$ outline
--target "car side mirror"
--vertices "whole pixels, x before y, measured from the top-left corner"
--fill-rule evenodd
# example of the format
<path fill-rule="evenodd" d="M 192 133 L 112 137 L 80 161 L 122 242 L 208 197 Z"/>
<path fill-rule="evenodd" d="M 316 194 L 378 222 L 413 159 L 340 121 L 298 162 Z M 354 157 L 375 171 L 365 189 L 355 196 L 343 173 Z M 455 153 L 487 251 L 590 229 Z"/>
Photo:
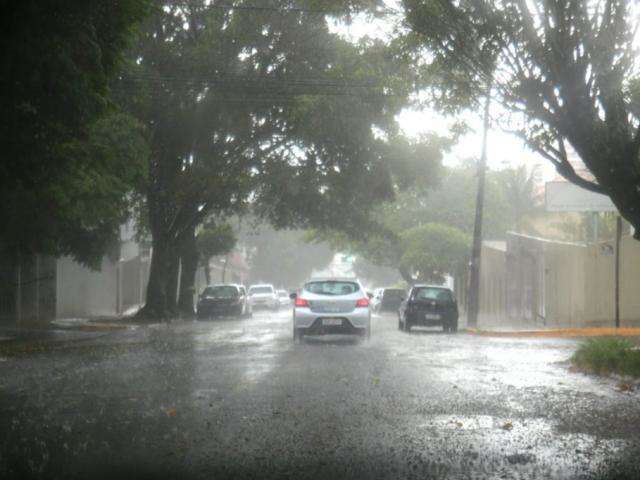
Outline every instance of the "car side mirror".
<path fill-rule="evenodd" d="M 298 296 L 297 293 L 291 293 L 289 296 L 290 299 L 292 300 L 296 300 Z"/>

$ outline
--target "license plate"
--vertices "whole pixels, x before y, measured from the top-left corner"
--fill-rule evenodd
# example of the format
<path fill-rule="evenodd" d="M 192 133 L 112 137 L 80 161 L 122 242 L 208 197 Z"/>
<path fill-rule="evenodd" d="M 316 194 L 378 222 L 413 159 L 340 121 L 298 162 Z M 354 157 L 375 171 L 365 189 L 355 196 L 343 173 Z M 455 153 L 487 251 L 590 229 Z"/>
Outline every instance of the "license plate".
<path fill-rule="evenodd" d="M 323 327 L 324 326 L 341 326 L 342 324 L 342 319 L 328 318 L 326 318 L 322 320 Z"/>
<path fill-rule="evenodd" d="M 425 314 L 425 319 L 428 320 L 440 320 L 441 318 L 442 317 L 438 314 Z"/>

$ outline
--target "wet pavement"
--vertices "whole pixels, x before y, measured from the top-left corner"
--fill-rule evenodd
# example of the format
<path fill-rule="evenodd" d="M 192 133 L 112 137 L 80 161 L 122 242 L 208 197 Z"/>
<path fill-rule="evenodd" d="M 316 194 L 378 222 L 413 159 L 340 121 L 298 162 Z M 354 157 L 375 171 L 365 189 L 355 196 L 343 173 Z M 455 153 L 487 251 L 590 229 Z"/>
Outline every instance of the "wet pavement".
<path fill-rule="evenodd" d="M 456 479 L 533 478 L 640 478 L 640 392 L 619 392 L 615 381 L 571 372 L 567 361 L 578 341 L 570 339 L 491 338 L 424 330 L 408 334 L 397 330 L 397 320 L 391 316 L 375 317 L 370 342 L 338 337 L 292 342 L 290 312 L 258 313 L 252 319 L 181 323 L 75 337 L 64 341 L 31 343 L 0 342 L 0 478 L 452 478 Z"/>

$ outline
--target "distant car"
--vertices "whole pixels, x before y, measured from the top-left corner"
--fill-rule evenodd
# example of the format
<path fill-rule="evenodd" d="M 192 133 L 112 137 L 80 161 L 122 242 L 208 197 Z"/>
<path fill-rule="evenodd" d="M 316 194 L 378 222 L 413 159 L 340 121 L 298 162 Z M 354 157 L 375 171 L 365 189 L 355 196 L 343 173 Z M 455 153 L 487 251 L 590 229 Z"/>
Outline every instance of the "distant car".
<path fill-rule="evenodd" d="M 371 333 L 371 315 L 368 297 L 359 282 L 353 279 L 327 278 L 329 279 L 315 279 L 305 284 L 299 294 L 292 293 L 291 297 L 294 301 L 293 318 L 293 333 L 294 341 L 300 340 L 304 335 L 325 334 L 354 334 L 369 338 Z"/>
<path fill-rule="evenodd" d="M 442 326 L 444 331 L 453 332 L 457 331 L 458 325 L 458 310 L 457 303 L 453 294 L 452 290 L 446 287 L 423 285 L 417 285 L 412 287 L 407 298 L 402 303 L 399 309 L 399 329 L 408 332 L 415 326 L 423 326 L 427 327 Z"/>
<path fill-rule="evenodd" d="M 397 312 L 403 300 L 406 296 L 406 291 L 402 289 L 392 288 L 382 288 L 375 290 L 371 302 L 372 310 L 377 313 L 385 311 L 390 311 Z"/>
<path fill-rule="evenodd" d="M 253 308 L 268 308 L 274 310 L 279 309 L 280 303 L 278 295 L 273 285 L 267 284 L 261 284 L 257 285 L 252 285 L 249 289 L 249 300 Z"/>
<path fill-rule="evenodd" d="M 289 296 L 289 293 L 285 290 L 277 290 L 277 294 L 279 299 L 280 307 L 285 306 L 290 306 L 291 304 L 291 300 Z"/>
<path fill-rule="evenodd" d="M 197 319 L 204 319 L 219 316 L 235 316 L 240 317 L 251 316 L 252 309 L 244 286 L 233 284 L 208 285 L 200 295 L 197 304 Z"/>

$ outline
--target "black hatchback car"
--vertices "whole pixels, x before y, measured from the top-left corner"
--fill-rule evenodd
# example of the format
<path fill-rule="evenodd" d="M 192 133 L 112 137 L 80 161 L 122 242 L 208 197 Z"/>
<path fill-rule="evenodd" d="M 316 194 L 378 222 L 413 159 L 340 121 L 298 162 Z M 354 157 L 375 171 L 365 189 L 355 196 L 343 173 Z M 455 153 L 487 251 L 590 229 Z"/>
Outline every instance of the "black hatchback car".
<path fill-rule="evenodd" d="M 439 286 L 417 285 L 410 290 L 408 297 L 402 303 L 399 309 L 399 329 L 405 331 L 410 331 L 413 326 L 421 326 L 428 327 L 441 326 L 445 332 L 453 332 L 457 331 L 458 325 L 458 306 L 452 291 L 448 288 Z"/>
<path fill-rule="evenodd" d="M 219 285 L 212 285 L 205 288 L 199 297 L 197 307 L 197 319 L 205 319 L 222 316 L 228 316 L 247 317 L 252 315 L 252 309 L 244 286 L 232 284 L 223 284 Z"/>

